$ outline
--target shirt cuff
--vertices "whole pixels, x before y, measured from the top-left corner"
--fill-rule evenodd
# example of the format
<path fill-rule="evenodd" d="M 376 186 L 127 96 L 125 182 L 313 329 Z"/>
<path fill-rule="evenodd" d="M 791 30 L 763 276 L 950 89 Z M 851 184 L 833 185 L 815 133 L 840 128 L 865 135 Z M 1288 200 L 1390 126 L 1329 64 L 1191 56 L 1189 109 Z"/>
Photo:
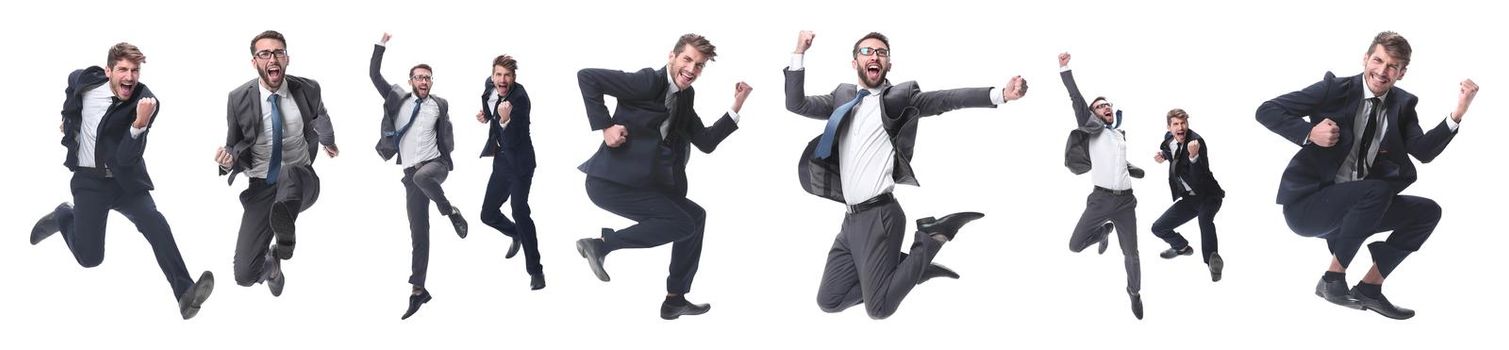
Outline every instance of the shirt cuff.
<path fill-rule="evenodd" d="M 1457 131 L 1459 127 L 1459 123 L 1454 120 L 1450 117 L 1449 113 L 1445 120 L 1446 123 L 1451 132 L 1455 132 Z"/>
<path fill-rule="evenodd" d="M 791 58 L 791 61 L 788 69 L 792 71 L 799 71 L 804 70 L 804 55 L 794 53 Z"/>
<path fill-rule="evenodd" d="M 1005 91 L 1005 87 L 993 87 L 990 91 L 990 96 L 991 100 L 994 105 L 998 105 L 1006 103 L 1003 91 Z"/>
<path fill-rule="evenodd" d="M 1071 70 L 1069 66 L 1065 66 L 1060 68 L 1060 72 L 1066 72 Z"/>
<path fill-rule="evenodd" d="M 738 124 L 740 118 L 739 114 L 731 109 L 729 109 L 728 111 L 727 109 L 727 115 L 736 123 L 734 124 Z"/>
<path fill-rule="evenodd" d="M 502 130 L 506 130 L 506 129 L 511 122 L 513 120 L 509 119 L 511 120 L 501 123 L 500 124 L 500 129 Z"/>
<path fill-rule="evenodd" d="M 378 42 L 374 44 L 377 46 L 385 47 L 385 44 L 381 42 Z"/>
<path fill-rule="evenodd" d="M 1190 158 L 1190 163 L 1197 163 L 1200 157 L 1199 155 L 1192 155 Z"/>
<path fill-rule="evenodd" d="M 142 133 L 143 134 L 146 130 L 146 128 L 137 128 L 133 126 L 130 129 L 130 135 L 132 139 L 138 139 Z"/>

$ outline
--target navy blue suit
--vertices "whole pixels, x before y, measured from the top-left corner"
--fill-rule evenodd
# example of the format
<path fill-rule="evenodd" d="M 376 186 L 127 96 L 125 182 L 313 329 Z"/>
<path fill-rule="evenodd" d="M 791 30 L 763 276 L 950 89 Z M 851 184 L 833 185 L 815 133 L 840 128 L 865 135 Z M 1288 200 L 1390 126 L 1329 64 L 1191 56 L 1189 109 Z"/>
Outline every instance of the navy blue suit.
<path fill-rule="evenodd" d="M 492 171 L 485 193 L 480 216 L 483 223 L 518 241 L 525 255 L 527 272 L 535 277 L 542 274 L 536 229 L 528 202 L 529 194 L 536 163 L 530 132 L 530 121 L 531 103 L 526 89 L 521 84 L 512 83 L 502 100 L 509 102 L 512 106 L 507 127 L 501 126 L 495 105 L 489 106 L 489 99 L 496 94 L 496 88 L 491 79 L 486 79 L 481 97 L 482 109 L 487 115 L 488 138 L 479 157 L 493 157 Z M 512 221 L 502 213 L 501 208 L 505 201 L 510 202 L 513 214 Z"/>
<path fill-rule="evenodd" d="M 1174 202 L 1153 224 L 1151 229 L 1155 235 L 1168 243 L 1174 248 L 1182 248 L 1189 245 L 1188 240 L 1173 230 L 1177 227 L 1197 218 L 1201 234 L 1201 255 L 1204 262 L 1209 263 L 1212 254 L 1218 251 L 1218 236 L 1213 220 L 1223 204 L 1225 193 L 1215 178 L 1210 168 L 1210 153 L 1207 141 L 1192 130 L 1187 130 L 1185 138 L 1176 149 L 1170 149 L 1169 144 L 1174 138 L 1172 133 L 1166 133 L 1163 141 L 1160 145 L 1160 152 L 1169 163 L 1169 172 L 1168 181 Z M 1196 161 L 1189 161 L 1189 144 L 1197 140 L 1202 148 Z M 1189 185 L 1189 190 L 1185 189 L 1185 184 Z"/>

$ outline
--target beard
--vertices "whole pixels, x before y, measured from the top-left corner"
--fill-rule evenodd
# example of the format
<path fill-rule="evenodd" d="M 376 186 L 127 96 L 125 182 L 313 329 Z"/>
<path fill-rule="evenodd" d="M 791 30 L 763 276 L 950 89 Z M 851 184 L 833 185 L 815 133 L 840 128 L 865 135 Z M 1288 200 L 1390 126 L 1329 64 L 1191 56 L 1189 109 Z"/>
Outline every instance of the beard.
<path fill-rule="evenodd" d="M 878 88 L 886 81 L 889 68 L 882 68 L 876 80 L 870 80 L 868 76 L 868 69 L 861 68 L 856 70 L 859 79 L 865 88 Z"/>

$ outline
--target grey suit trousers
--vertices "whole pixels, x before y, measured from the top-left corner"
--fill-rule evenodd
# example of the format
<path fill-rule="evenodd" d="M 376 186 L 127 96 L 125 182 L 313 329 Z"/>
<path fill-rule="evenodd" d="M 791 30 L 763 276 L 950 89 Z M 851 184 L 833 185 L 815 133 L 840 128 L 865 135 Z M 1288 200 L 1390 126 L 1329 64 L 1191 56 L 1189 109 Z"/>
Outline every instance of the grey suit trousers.
<path fill-rule="evenodd" d="M 1140 292 L 1140 260 L 1137 245 L 1137 225 L 1135 213 L 1137 200 L 1130 190 L 1117 194 L 1097 188 L 1089 194 L 1085 210 L 1071 236 L 1069 247 L 1072 252 L 1079 252 L 1103 238 L 1108 236 L 1111 232 L 1104 227 L 1105 223 L 1110 222 L 1117 233 L 1120 247 L 1124 256 L 1127 276 L 1127 290 L 1133 293 Z"/>
<path fill-rule="evenodd" d="M 441 185 L 446 179 L 449 172 L 443 163 L 436 161 L 428 161 L 413 167 L 405 168 L 402 180 L 406 195 L 406 208 L 412 239 L 412 272 L 409 282 L 415 286 L 424 287 L 427 274 L 427 268 L 429 257 L 429 205 L 433 200 L 442 215 L 450 214 L 454 209 L 446 198 Z"/>
<path fill-rule="evenodd" d="M 277 184 L 267 184 L 264 178 L 248 178 L 248 188 L 239 195 L 244 210 L 239 230 L 233 262 L 235 279 L 238 285 L 249 286 L 262 281 L 268 277 L 264 272 L 266 262 L 265 257 L 273 246 L 274 232 L 272 221 L 274 207 L 282 207 L 292 220 L 296 220 L 299 213 L 309 208 L 317 201 L 320 191 L 320 181 L 317 175 L 309 165 L 295 166 L 284 166 Z"/>
<path fill-rule="evenodd" d="M 943 244 L 921 232 L 916 232 L 908 254 L 901 253 L 900 248 L 907 221 L 899 203 L 893 200 L 887 203 L 846 215 L 840 231 L 830 251 L 817 296 L 819 307 L 826 312 L 837 312 L 861 303 L 865 304 L 867 313 L 874 319 L 883 319 L 893 314 L 901 302 L 919 282 L 923 274 Z"/>

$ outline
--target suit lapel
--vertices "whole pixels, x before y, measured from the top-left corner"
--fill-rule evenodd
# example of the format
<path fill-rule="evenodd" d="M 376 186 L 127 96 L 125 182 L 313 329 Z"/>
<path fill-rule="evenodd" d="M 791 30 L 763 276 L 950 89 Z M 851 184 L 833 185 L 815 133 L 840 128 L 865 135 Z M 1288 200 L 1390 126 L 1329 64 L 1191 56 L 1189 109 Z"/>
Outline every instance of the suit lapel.
<path fill-rule="evenodd" d="M 261 108 L 260 93 L 261 86 L 259 81 L 254 81 L 243 93 L 244 98 L 242 102 L 251 107 L 248 109 L 254 113 L 244 116 L 250 123 L 253 127 L 251 130 L 252 134 L 248 139 L 255 141 L 261 137 L 264 126 L 261 117 L 264 114 Z M 255 145 L 256 141 L 251 144 Z"/>

